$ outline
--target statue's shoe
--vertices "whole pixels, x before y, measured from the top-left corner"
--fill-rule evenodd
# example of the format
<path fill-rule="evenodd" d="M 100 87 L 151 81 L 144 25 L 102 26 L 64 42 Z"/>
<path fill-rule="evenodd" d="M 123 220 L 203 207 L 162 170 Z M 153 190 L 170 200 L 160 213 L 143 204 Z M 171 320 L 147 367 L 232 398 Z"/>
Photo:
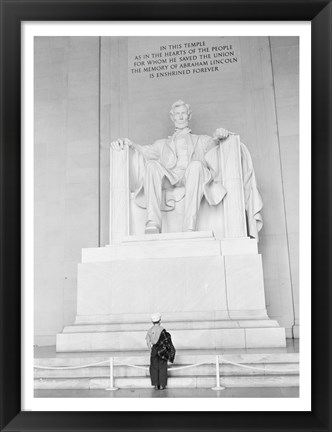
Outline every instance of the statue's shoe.
<path fill-rule="evenodd" d="M 151 221 L 149 221 L 146 225 L 145 230 L 145 234 L 159 234 L 160 232 L 161 231 L 159 226 L 155 223 Z"/>

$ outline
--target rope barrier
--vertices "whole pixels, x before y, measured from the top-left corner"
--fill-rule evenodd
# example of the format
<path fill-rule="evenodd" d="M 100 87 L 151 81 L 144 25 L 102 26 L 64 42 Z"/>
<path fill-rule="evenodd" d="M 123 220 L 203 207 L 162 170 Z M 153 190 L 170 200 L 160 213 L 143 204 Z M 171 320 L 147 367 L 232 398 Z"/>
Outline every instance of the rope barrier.
<path fill-rule="evenodd" d="M 114 365 L 119 366 L 125 366 L 143 370 L 148 371 L 150 367 L 134 365 L 127 363 L 115 362 L 113 356 L 108 359 L 103 361 L 88 364 L 84 365 L 70 366 L 55 367 L 51 366 L 40 366 L 34 365 L 34 369 L 64 370 L 77 369 L 96 366 L 104 364 L 109 364 L 109 368 L 110 386 L 104 390 L 113 391 L 118 390 L 118 388 L 114 386 Z M 225 388 L 220 385 L 220 363 L 225 363 L 244 368 L 249 369 L 256 370 L 260 370 L 265 372 L 286 373 L 291 373 L 298 372 L 295 370 L 291 370 L 269 369 L 256 367 L 238 363 L 227 360 L 221 356 L 216 355 L 215 368 L 216 366 L 216 386 L 211 389 L 216 390 L 224 390 Z M 172 371 L 186 369 L 199 366 L 206 364 L 210 364 L 210 362 L 203 362 L 194 364 L 177 367 L 167 368 L 170 372 Z"/>
<path fill-rule="evenodd" d="M 100 362 L 88 364 L 87 365 L 69 366 L 56 367 L 48 366 L 40 366 L 34 365 L 33 367 L 36 369 L 45 369 L 58 370 L 77 369 L 88 367 L 96 366 L 102 364 L 109 363 L 109 360 L 105 360 Z"/>
<path fill-rule="evenodd" d="M 126 366 L 135 368 L 145 370 L 149 370 L 149 367 L 145 367 L 141 366 L 133 365 L 125 363 L 122 363 L 114 362 L 115 365 L 120 366 Z"/>
<path fill-rule="evenodd" d="M 73 366 L 64 366 L 60 367 L 44 366 L 40 366 L 36 365 L 32 366 L 36 369 L 55 370 L 62 370 L 77 369 L 96 366 L 103 364 L 109 363 L 110 360 L 106 360 L 100 362 L 83 365 Z M 221 363 L 227 363 L 236 366 L 244 368 L 256 370 L 260 370 L 266 372 L 270 372 L 291 373 L 296 372 L 296 370 L 271 369 L 262 368 L 246 365 L 239 363 L 229 361 L 220 356 Z M 200 366 L 206 364 L 211 364 L 208 362 L 203 362 L 179 367 L 173 367 L 167 369 L 170 371 L 180 370 Z M 114 362 L 114 365 L 131 367 L 144 370 L 149 370 L 149 367 L 140 366 L 128 364 L 129 363 L 124 363 Z"/>
<path fill-rule="evenodd" d="M 200 363 L 189 365 L 184 366 L 180 367 L 174 367 L 168 368 L 169 371 L 178 370 L 186 369 L 191 367 L 195 367 L 206 364 L 210 364 L 207 362 L 203 362 L 201 363 Z"/>
<path fill-rule="evenodd" d="M 246 365 L 233 362 L 226 360 L 222 357 L 220 357 L 221 361 L 222 362 L 223 362 L 237 366 L 249 369 L 260 370 L 266 372 L 274 372 L 289 373 L 293 373 L 297 371 L 293 370 L 288 370 L 276 369 L 272 369 L 260 368 Z"/>

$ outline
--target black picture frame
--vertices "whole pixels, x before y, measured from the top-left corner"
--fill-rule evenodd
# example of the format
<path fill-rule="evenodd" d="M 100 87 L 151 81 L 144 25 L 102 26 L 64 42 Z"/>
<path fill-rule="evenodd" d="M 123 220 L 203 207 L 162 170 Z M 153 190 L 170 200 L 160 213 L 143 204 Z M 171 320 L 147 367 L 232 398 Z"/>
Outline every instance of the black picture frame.
<path fill-rule="evenodd" d="M 72 0 L 0 0 L 1 8 L 1 231 L 1 274 L 0 323 L 1 327 L 0 364 L 0 431 L 169 431 L 332 431 L 332 425 L 330 409 L 331 403 L 331 290 L 331 121 L 331 63 L 332 3 L 326 0 L 224 0 L 154 1 Z M 256 412 L 133 412 L 90 412 L 21 412 L 21 142 L 21 21 L 106 21 L 110 20 L 124 21 L 149 20 L 259 21 L 311 21 L 312 27 L 312 368 L 312 412 L 259 412 L 259 405 Z"/>

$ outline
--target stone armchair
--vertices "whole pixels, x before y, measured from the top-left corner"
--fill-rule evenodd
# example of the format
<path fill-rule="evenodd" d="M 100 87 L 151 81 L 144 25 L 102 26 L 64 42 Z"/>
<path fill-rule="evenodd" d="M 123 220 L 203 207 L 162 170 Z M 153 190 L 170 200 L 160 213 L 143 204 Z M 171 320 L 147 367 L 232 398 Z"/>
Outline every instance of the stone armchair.
<path fill-rule="evenodd" d="M 246 197 L 245 187 L 243 177 L 243 154 L 239 136 L 231 135 L 220 144 L 220 165 L 222 169 L 222 181 L 227 194 L 218 206 L 210 206 L 203 197 L 198 217 L 197 226 L 197 231 L 213 231 L 215 239 L 234 238 L 243 238 L 248 237 L 248 214 L 250 197 Z M 145 224 L 145 210 L 138 207 L 133 198 L 135 175 L 131 161 L 130 149 L 126 146 L 123 151 L 110 151 L 110 244 L 119 244 L 126 235 L 143 235 Z M 181 231 L 183 204 L 183 200 L 176 204 L 176 208 L 171 212 L 163 212 L 162 233 L 168 233 Z"/>

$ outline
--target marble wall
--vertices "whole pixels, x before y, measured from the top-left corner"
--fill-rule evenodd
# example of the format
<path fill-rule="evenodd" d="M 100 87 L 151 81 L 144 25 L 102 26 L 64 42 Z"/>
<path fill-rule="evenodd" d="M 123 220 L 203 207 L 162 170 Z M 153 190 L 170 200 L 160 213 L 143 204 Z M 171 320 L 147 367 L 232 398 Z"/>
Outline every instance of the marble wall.
<path fill-rule="evenodd" d="M 251 152 L 261 193 L 265 204 L 263 212 L 264 223 L 259 248 L 262 254 L 268 314 L 288 329 L 288 337 L 298 316 L 298 46 L 297 38 L 214 38 L 208 42 L 212 46 L 232 44 L 238 60 L 233 64 L 227 64 L 217 73 L 198 74 L 185 77 L 151 79 L 145 74 L 132 74 L 131 69 L 135 55 L 156 50 L 170 40 L 139 38 L 77 38 L 37 38 L 35 46 L 35 241 L 35 321 L 36 343 L 50 343 L 63 326 L 73 322 L 76 310 L 76 273 L 82 247 L 97 247 L 109 243 L 109 141 L 123 135 L 143 144 L 172 133 L 168 113 L 170 105 L 174 100 L 181 98 L 191 104 L 194 110 L 191 126 L 194 133 L 212 133 L 216 127 L 222 126 L 238 133 Z M 188 42 L 177 38 L 176 43 Z"/>
<path fill-rule="evenodd" d="M 278 137 L 280 149 L 280 168 L 282 175 L 284 204 L 287 234 L 288 255 L 290 275 L 292 290 L 292 298 L 294 313 L 294 325 L 293 329 L 294 337 L 299 337 L 299 196 L 298 192 L 299 188 L 299 71 L 299 41 L 297 37 L 290 38 L 274 37 L 270 39 L 276 106 L 276 112 L 278 128 Z"/>
<path fill-rule="evenodd" d="M 72 323 L 75 317 L 76 308 L 77 265 L 80 260 L 82 246 L 98 246 L 99 236 L 99 56 L 99 38 L 39 37 L 35 39 L 35 59 L 34 63 L 35 75 L 35 141 L 34 145 L 35 185 L 35 288 L 34 303 L 36 344 L 53 344 L 55 340 L 54 335 L 62 330 L 64 325 Z"/>

